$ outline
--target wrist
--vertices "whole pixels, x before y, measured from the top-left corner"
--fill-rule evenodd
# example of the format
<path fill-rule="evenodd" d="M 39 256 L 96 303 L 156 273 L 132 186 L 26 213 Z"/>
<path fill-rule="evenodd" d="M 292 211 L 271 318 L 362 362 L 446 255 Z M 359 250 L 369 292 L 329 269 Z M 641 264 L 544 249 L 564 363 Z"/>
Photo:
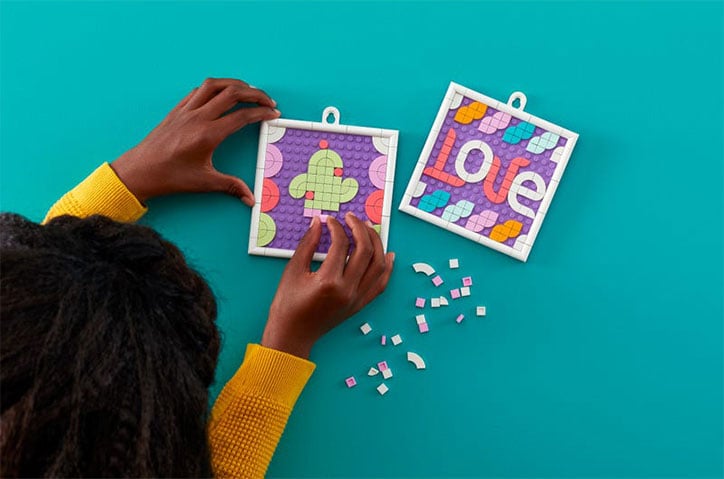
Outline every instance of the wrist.
<path fill-rule="evenodd" d="M 143 181 L 143 172 L 138 170 L 137 166 L 143 163 L 135 148 L 128 151 L 109 164 L 114 172 L 125 186 L 136 198 L 140 203 L 144 204 L 151 196 L 146 190 Z"/>
<path fill-rule="evenodd" d="M 314 342 L 313 340 L 309 340 L 298 336 L 284 333 L 280 334 L 272 328 L 266 328 L 263 334 L 260 344 L 265 347 L 290 354 L 303 359 L 309 359 Z"/>

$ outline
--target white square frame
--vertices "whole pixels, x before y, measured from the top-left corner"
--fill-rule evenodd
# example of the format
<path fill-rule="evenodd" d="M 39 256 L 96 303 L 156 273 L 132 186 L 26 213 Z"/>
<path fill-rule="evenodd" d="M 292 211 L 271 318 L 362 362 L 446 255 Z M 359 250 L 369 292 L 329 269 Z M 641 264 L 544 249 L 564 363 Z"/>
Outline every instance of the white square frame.
<path fill-rule="evenodd" d="M 381 152 L 376 143 L 379 152 L 387 156 L 383 205 L 380 226 L 380 236 L 384 251 L 387 251 L 393 191 L 399 132 L 395 130 L 347 125 L 340 124 L 340 113 L 337 108 L 330 106 L 324 109 L 321 122 L 316 122 L 286 119 L 278 119 L 261 122 L 254 191 L 255 201 L 252 211 L 249 239 L 248 254 L 284 258 L 291 258 L 295 251 L 257 245 L 259 220 L 260 216 L 266 154 L 269 136 L 275 129 L 288 128 L 321 132 L 362 135 L 377 138 L 386 139 L 387 153 Z M 313 256 L 313 261 L 323 261 L 328 254 L 316 252 Z M 334 119 L 331 123 L 327 121 L 330 116 Z"/>
<path fill-rule="evenodd" d="M 524 111 L 526 100 L 521 92 L 514 92 L 507 103 L 501 102 L 451 81 L 443 100 L 399 206 L 399 210 L 524 262 L 526 262 L 564 171 L 577 141 L 579 134 L 532 115 Z M 547 130 L 567 139 L 566 143 L 545 193 L 521 249 L 517 249 L 491 239 L 457 224 L 448 222 L 437 216 L 410 205 L 417 185 L 421 180 L 422 175 L 441 130 L 446 117 L 454 101 L 461 100 L 464 96 L 487 105 L 495 109 L 509 114 L 513 117 Z M 518 98 L 521 107 L 514 107 L 512 102 Z"/>

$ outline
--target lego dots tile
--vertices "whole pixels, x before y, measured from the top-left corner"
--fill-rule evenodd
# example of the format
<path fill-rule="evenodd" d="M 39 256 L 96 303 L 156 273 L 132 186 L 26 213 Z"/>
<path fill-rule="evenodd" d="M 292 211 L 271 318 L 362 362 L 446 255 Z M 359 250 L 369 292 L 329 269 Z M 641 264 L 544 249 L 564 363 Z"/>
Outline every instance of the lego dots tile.
<path fill-rule="evenodd" d="M 318 216 L 323 224 L 323 234 L 313 259 L 320 261 L 324 259 L 331 243 L 326 221 L 331 216 L 341 221 L 351 240 L 351 234 L 344 222 L 345 213 L 351 212 L 364 221 L 369 220 L 379 234 L 386 250 L 389 227 L 398 136 L 398 131 L 341 125 L 339 111 L 333 107 L 328 107 L 322 112 L 322 122 L 314 122 L 280 119 L 264 122 L 261 126 L 255 184 L 256 203 L 252 211 L 249 253 L 264 256 L 291 257 L 299 241 L 308 228 L 313 217 Z"/>
<path fill-rule="evenodd" d="M 578 137 L 575 133 L 524 112 L 527 97 L 519 92 L 513 93 L 506 104 L 451 82 L 400 205 L 400 210 L 520 260 L 526 261 Z"/>
<path fill-rule="evenodd" d="M 412 352 L 407 352 L 407 360 L 415 365 L 416 369 L 426 369 L 426 365 L 424 360 L 423 359 L 419 354 Z"/>

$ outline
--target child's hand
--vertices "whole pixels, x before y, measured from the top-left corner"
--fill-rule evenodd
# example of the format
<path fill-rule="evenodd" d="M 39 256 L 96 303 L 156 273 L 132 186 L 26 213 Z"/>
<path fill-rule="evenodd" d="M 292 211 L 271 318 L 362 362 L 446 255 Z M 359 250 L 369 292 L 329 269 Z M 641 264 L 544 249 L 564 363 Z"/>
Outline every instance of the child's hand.
<path fill-rule="evenodd" d="M 152 197 L 181 192 L 200 192 L 219 191 L 238 197 L 249 206 L 253 206 L 254 200 L 251 190 L 241 179 L 218 172 L 212 162 L 212 155 L 217 146 L 230 135 L 248 124 L 280 117 L 280 112 L 275 109 L 276 103 L 265 93 L 239 80 L 231 79 L 207 79 L 201 86 L 191 91 L 141 143 L 114 161 L 111 166 L 124 184 L 142 203 Z M 255 103 L 259 106 L 238 109 L 230 113 L 224 114 L 240 103 Z"/>
<path fill-rule="evenodd" d="M 312 347 L 317 340 L 330 330 L 360 310 L 385 290 L 392 271 L 395 253 L 384 254 L 381 240 L 376 231 L 349 212 L 344 219 L 351 229 L 356 246 L 345 265 L 349 247 L 349 241 L 340 223 L 330 216 L 327 221 L 332 240 L 327 258 L 316 272 L 310 272 L 310 263 L 321 236 L 322 228 L 319 218 L 315 217 L 284 272 L 272 304 L 261 342 L 263 346 L 286 352 L 304 358 L 308 358 Z"/>

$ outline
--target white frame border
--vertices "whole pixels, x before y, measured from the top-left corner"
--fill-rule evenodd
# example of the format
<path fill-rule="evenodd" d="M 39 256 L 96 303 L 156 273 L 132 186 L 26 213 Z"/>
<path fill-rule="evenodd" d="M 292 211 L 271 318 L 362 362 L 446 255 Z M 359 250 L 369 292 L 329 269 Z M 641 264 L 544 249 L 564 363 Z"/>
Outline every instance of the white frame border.
<path fill-rule="evenodd" d="M 526 262 L 559 183 L 578 138 L 578 134 L 523 111 L 526 103 L 521 98 L 521 108 L 516 108 L 451 81 L 443 100 L 399 206 L 399 210 L 517 259 Z M 564 137 L 567 141 L 534 219 L 521 250 L 503 244 L 454 223 L 446 222 L 439 217 L 414 207 L 410 203 L 417 185 L 421 180 L 422 174 L 456 94 L 473 99 L 512 116 Z M 514 92 L 511 96 L 512 100 L 518 92 Z"/>
<path fill-rule="evenodd" d="M 326 107 L 322 115 L 322 122 L 317 122 L 283 119 L 277 119 L 261 123 L 254 190 L 255 202 L 252 211 L 249 239 L 248 254 L 284 258 L 291 258 L 295 251 L 285 249 L 257 246 L 256 241 L 258 237 L 258 226 L 261 209 L 261 202 L 263 190 L 264 170 L 268 140 L 268 133 L 269 127 L 280 127 L 322 132 L 362 135 L 366 136 L 388 138 L 387 161 L 382 216 L 380 227 L 380 236 L 384 251 L 387 251 L 395 170 L 399 132 L 395 130 L 355 126 L 339 124 L 340 116 L 339 110 L 334 107 Z M 323 261 L 328 254 L 316 252 L 313 256 L 314 261 Z M 329 114 L 334 115 L 335 121 L 331 123 L 325 122 Z"/>

